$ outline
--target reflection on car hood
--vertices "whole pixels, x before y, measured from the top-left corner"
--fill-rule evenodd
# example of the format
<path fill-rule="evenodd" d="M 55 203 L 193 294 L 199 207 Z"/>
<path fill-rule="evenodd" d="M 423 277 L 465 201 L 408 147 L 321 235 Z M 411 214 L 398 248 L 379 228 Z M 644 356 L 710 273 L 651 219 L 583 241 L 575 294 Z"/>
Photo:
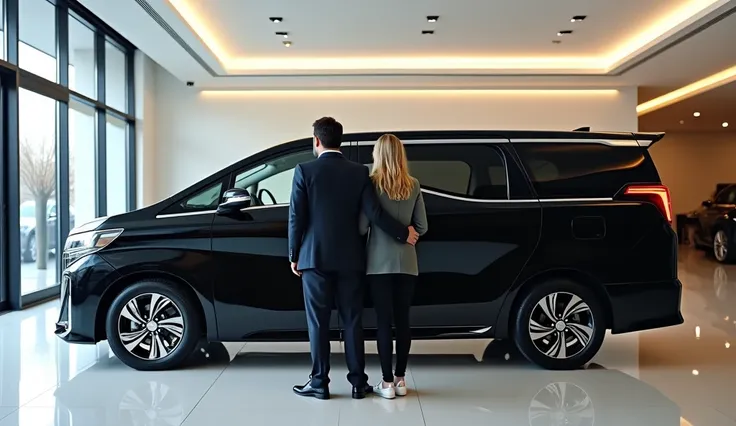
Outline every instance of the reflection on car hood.
<path fill-rule="evenodd" d="M 103 223 L 108 219 L 107 215 L 106 217 L 101 217 L 79 226 L 70 231 L 70 235 L 78 234 L 95 230 Z"/>

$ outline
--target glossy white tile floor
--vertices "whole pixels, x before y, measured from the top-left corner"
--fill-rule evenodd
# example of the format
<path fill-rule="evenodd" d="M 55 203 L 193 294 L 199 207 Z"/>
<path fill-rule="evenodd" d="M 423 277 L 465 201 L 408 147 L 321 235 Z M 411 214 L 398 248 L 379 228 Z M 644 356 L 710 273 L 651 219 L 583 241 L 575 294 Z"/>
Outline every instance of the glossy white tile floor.
<path fill-rule="evenodd" d="M 511 351 L 508 361 L 504 344 L 481 341 L 416 343 L 408 379 L 413 392 L 404 398 L 391 401 L 374 398 L 352 401 L 342 357 L 333 355 L 333 400 L 325 401 L 298 398 L 291 393 L 291 385 L 305 381 L 309 363 L 307 354 L 292 353 L 307 348 L 302 344 L 212 344 L 200 353 L 194 366 L 180 371 L 147 373 L 130 370 L 113 357 L 105 343 L 94 346 L 72 346 L 58 340 L 51 331 L 58 312 L 55 302 L 22 312 L 0 316 L 0 426 L 82 426 L 143 425 L 147 426 L 307 425 L 559 425 L 736 426 L 736 266 L 721 266 L 696 251 L 682 250 L 680 276 L 684 283 L 683 310 L 687 322 L 682 326 L 641 333 L 608 337 L 594 364 L 587 371 L 549 372 L 530 366 Z M 379 378 L 375 357 L 371 357 L 370 375 Z M 369 352 L 375 353 L 375 346 L 369 343 Z"/>

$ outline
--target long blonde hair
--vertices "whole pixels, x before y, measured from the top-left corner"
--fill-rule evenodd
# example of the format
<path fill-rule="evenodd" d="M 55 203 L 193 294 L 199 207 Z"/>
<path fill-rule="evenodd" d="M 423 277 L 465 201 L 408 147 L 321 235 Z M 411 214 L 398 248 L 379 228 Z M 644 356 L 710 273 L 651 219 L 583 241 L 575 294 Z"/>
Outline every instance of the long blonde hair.
<path fill-rule="evenodd" d="M 402 143 L 399 138 L 392 134 L 385 134 L 377 140 L 373 150 L 373 164 L 371 178 L 374 184 L 380 193 L 384 193 L 392 200 L 405 200 L 410 197 L 415 185 L 413 178 L 409 175 L 406 152 Z"/>

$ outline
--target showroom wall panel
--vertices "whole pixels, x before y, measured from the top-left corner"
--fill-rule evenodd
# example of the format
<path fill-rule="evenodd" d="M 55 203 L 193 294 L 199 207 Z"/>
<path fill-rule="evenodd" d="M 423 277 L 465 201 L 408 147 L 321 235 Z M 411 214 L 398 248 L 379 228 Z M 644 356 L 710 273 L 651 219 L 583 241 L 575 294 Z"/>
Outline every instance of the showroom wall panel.
<path fill-rule="evenodd" d="M 570 130 L 584 125 L 601 130 L 635 131 L 637 127 L 636 106 L 637 97 L 635 88 L 591 93 L 565 91 L 551 92 L 410 92 L 406 91 L 378 92 L 255 92 L 203 93 L 184 84 L 157 65 L 156 84 L 156 138 L 154 154 L 150 157 L 156 161 L 155 178 L 141 183 L 139 196 L 147 200 L 159 200 L 238 160 L 263 149 L 285 141 L 311 136 L 311 123 L 323 115 L 332 115 L 344 124 L 346 132 L 385 130 L 465 129 L 549 129 Z M 151 164 L 143 157 L 143 164 Z"/>
<path fill-rule="evenodd" d="M 672 205 L 674 213 L 683 213 L 698 208 L 701 202 L 709 197 L 714 190 L 717 183 L 736 183 L 736 167 L 734 167 L 734 158 L 736 158 L 736 132 L 722 133 L 718 132 L 698 133 L 672 133 L 667 134 L 663 140 L 651 148 L 651 153 L 659 172 L 663 183 L 669 187 L 672 195 Z"/>

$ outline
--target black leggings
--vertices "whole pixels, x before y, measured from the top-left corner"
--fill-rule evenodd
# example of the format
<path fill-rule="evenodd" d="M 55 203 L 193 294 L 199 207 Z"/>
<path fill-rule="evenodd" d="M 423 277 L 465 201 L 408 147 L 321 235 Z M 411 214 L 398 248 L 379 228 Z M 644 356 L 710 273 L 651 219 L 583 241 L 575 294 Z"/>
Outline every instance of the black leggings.
<path fill-rule="evenodd" d="M 377 346 L 382 370 L 383 380 L 388 383 L 393 382 L 394 376 L 392 369 L 393 342 L 392 335 L 392 322 L 395 326 L 396 334 L 396 361 L 395 376 L 404 377 L 411 345 L 411 332 L 409 320 L 409 315 L 416 279 L 414 275 L 400 274 L 379 274 L 369 276 L 372 297 L 377 319 Z"/>

